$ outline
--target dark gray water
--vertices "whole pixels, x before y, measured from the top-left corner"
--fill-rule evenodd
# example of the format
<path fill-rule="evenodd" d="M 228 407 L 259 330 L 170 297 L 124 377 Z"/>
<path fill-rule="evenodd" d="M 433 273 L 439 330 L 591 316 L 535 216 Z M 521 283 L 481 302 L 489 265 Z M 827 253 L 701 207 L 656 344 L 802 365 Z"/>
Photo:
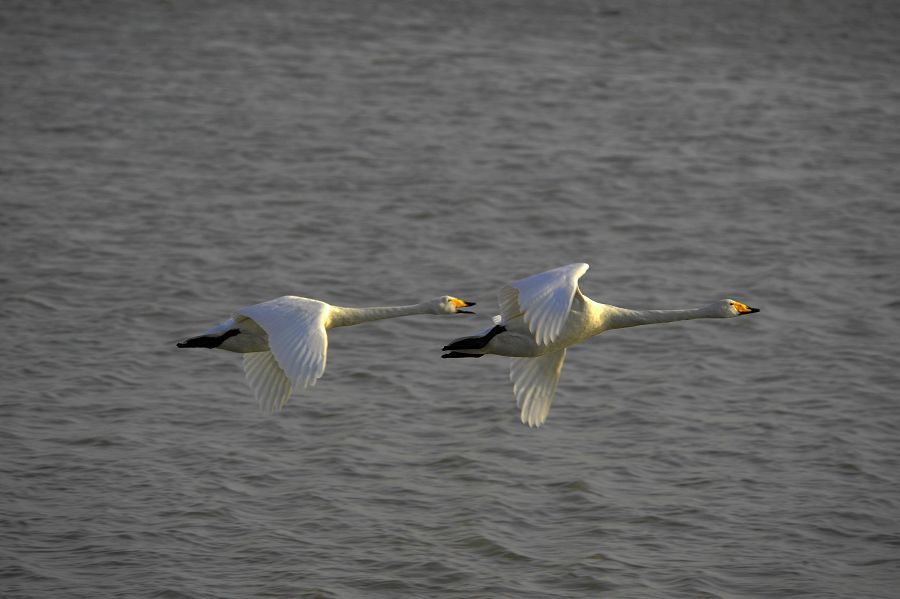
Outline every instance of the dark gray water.
<path fill-rule="evenodd" d="M 896 597 L 900 582 L 900 353 L 900 35 L 900 8 L 894 2 L 178 2 L 38 2 L 0 3 L 0 270 L 2 393 L 0 404 L 0 595 L 7 597 L 625 598 Z M 732 296 L 764 310 L 752 317 L 616 331 L 570 351 L 549 422 L 537 431 L 519 424 L 504 359 L 440 360 L 441 344 L 486 326 L 500 284 L 574 260 L 592 264 L 581 289 L 599 301 L 637 308 L 682 308 Z M 414 317 L 331 332 L 328 370 L 315 389 L 273 417 L 259 415 L 235 354 L 175 350 L 174 341 L 224 319 L 233 309 L 290 292 L 344 305 L 407 303 L 447 293 L 479 301 L 479 317 Z"/>

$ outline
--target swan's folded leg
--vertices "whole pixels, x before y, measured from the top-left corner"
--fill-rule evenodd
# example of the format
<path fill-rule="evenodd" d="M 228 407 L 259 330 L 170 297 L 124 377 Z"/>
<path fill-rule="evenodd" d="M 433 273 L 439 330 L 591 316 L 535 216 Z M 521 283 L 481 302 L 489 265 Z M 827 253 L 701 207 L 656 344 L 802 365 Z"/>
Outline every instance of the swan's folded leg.
<path fill-rule="evenodd" d="M 479 358 L 486 354 L 473 354 L 457 352 L 451 352 L 440 356 L 443 358 Z"/>
<path fill-rule="evenodd" d="M 513 358 L 510 368 L 510 378 L 513 384 L 513 390 L 517 400 L 517 404 L 521 409 L 520 417 L 522 422 L 532 427 L 540 426 L 547 418 L 553 400 L 566 353 L 566 348 L 534 358 Z"/>
<path fill-rule="evenodd" d="M 177 343 L 175 347 L 182 348 L 192 348 L 196 347 L 203 348 L 217 348 L 228 339 L 232 337 L 240 334 L 240 330 L 236 329 L 231 329 L 221 334 L 203 335 L 187 339 L 185 341 Z"/>
<path fill-rule="evenodd" d="M 289 380 L 271 352 L 265 352 L 243 353 L 243 364 L 247 382 L 253 391 L 259 403 L 260 409 L 265 412 L 274 412 L 282 409 L 289 399 L 293 389 Z"/>
<path fill-rule="evenodd" d="M 497 335 L 507 330 L 505 326 L 498 324 L 489 330 L 479 335 L 460 338 L 443 347 L 442 350 L 446 351 L 461 350 L 469 350 L 482 349 Z"/>

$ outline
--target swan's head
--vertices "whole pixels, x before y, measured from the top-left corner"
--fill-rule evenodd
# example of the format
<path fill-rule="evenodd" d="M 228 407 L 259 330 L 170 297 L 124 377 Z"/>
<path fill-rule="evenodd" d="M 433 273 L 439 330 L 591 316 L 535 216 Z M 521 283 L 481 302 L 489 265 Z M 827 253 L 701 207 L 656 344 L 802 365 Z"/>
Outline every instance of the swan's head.
<path fill-rule="evenodd" d="M 475 312 L 464 310 L 462 308 L 474 306 L 476 302 L 469 302 L 450 296 L 443 296 L 425 303 L 432 309 L 434 314 L 453 314 L 462 313 L 471 314 Z"/>
<path fill-rule="evenodd" d="M 729 318 L 758 312 L 761 310 L 754 308 L 752 308 L 745 304 L 732 299 L 724 299 L 712 304 L 718 312 L 720 317 L 725 318 Z"/>

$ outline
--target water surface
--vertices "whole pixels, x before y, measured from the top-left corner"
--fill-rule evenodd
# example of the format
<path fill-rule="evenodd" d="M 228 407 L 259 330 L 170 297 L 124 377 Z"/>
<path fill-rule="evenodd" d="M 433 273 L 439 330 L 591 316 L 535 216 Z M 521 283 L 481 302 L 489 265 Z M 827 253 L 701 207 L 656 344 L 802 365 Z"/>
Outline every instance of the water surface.
<path fill-rule="evenodd" d="M 620 598 L 892 597 L 900 583 L 898 354 L 900 233 L 900 78 L 900 11 L 890 2 L 637 2 L 114 2 L 72 6 L 42 0 L 4 3 L 0 11 L 0 287 L 3 369 L 0 408 L 0 588 L 4 597 Z M 500 284 L 574 260 L 592 264 L 581 287 L 593 299 L 635 308 L 683 308 L 730 296 L 763 309 L 753 317 L 615 331 L 570 351 L 547 426 L 535 431 L 519 424 L 504 359 L 440 360 L 441 344 L 486 326 Z M 234 354 L 176 350 L 173 342 L 224 319 L 233 309 L 284 294 L 306 295 L 341 305 L 408 303 L 447 293 L 479 302 L 479 317 L 414 317 L 331 332 L 328 369 L 316 388 L 274 417 L 258 414 Z"/>

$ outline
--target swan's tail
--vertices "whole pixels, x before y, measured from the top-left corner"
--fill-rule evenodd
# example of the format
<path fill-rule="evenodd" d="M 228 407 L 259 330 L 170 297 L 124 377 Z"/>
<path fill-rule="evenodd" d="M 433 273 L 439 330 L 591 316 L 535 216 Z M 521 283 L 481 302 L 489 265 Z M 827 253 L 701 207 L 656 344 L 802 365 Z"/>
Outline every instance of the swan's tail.
<path fill-rule="evenodd" d="M 215 335 L 205 335 L 189 338 L 175 345 L 179 348 L 192 348 L 196 347 L 203 348 L 216 348 L 229 338 L 241 333 L 238 329 L 231 329 L 221 334 Z"/>
<path fill-rule="evenodd" d="M 441 349 L 445 351 L 450 351 L 455 353 L 459 350 L 477 350 L 482 349 L 497 335 L 508 330 L 502 325 L 495 325 L 493 328 L 479 335 L 460 338 L 453 341 Z M 459 356 L 447 356 L 442 357 L 457 357 Z"/>

